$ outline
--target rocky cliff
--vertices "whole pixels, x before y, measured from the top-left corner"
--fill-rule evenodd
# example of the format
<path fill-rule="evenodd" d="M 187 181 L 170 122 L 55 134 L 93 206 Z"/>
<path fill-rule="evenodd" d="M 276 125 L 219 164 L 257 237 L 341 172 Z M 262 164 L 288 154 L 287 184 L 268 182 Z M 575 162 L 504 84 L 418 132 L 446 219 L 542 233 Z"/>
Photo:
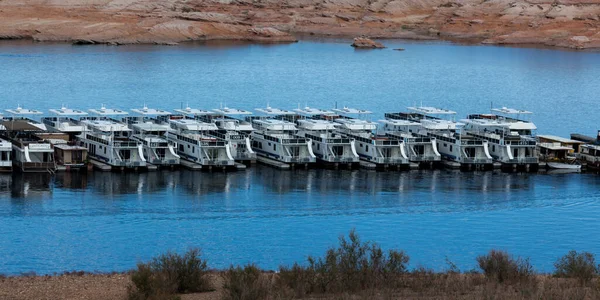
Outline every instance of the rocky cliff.
<path fill-rule="evenodd" d="M 39 41 L 67 41 L 77 43 L 153 43 L 170 44 L 192 40 L 230 39 L 263 42 L 290 42 L 302 34 L 350 37 L 363 36 L 378 38 L 441 39 L 478 43 L 497 44 L 531 44 L 575 48 L 600 48 L 600 0 L 478 0 L 255 0 L 181 0 L 0 0 L 0 38 L 29 38 Z"/>

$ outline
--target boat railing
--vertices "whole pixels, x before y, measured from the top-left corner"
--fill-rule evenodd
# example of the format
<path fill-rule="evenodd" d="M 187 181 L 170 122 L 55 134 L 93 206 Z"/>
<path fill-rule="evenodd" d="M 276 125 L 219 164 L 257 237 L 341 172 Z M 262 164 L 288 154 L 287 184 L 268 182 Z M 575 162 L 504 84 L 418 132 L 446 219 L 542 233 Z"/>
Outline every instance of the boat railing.
<path fill-rule="evenodd" d="M 380 164 L 404 164 L 408 163 L 408 160 L 400 157 L 375 157 L 374 159 L 375 163 Z"/>
<path fill-rule="evenodd" d="M 304 138 L 296 138 L 292 139 L 280 139 L 280 141 L 282 144 L 289 145 L 293 145 L 306 144 L 308 141 L 308 139 Z"/>
<path fill-rule="evenodd" d="M 308 157 L 284 157 L 284 161 L 290 163 L 307 163 L 314 162 L 315 160 L 314 158 Z"/>
<path fill-rule="evenodd" d="M 404 141 L 405 143 L 410 144 L 428 144 L 432 142 L 433 141 L 431 140 L 436 138 L 424 137 L 412 137 L 410 138 L 405 138 Z"/>
<path fill-rule="evenodd" d="M 470 146 L 468 145 L 474 146 L 483 145 L 484 141 L 480 140 L 461 140 L 461 145 L 463 145 Z"/>
<path fill-rule="evenodd" d="M 204 158 L 199 160 L 202 165 L 224 166 L 233 165 L 235 161 L 231 160 L 226 160 L 212 159 L 208 159 Z"/>
<path fill-rule="evenodd" d="M 227 143 L 226 141 L 200 141 L 200 145 L 203 147 L 225 147 Z"/>
<path fill-rule="evenodd" d="M 517 141 L 505 141 L 505 144 L 508 145 L 529 146 L 535 146 L 537 145 L 536 141 L 532 140 L 519 140 Z"/>
<path fill-rule="evenodd" d="M 412 161 L 424 162 L 437 161 L 441 160 L 441 156 L 431 155 L 412 154 L 409 155 L 409 160 Z"/>
<path fill-rule="evenodd" d="M 507 159 L 502 162 L 507 163 L 526 164 L 535 164 L 539 163 L 539 158 L 535 157 L 517 157 L 519 158 Z"/>
<path fill-rule="evenodd" d="M 374 145 L 379 146 L 396 146 L 400 145 L 400 141 L 396 140 L 374 140 L 376 139 L 372 140 Z"/>
<path fill-rule="evenodd" d="M 138 143 L 133 141 L 114 141 L 113 144 L 114 147 L 123 148 L 134 148 L 138 146 Z"/>
<path fill-rule="evenodd" d="M 21 162 L 22 167 L 25 169 L 54 169 L 55 167 L 55 162 Z"/>
<path fill-rule="evenodd" d="M 475 164 L 489 164 L 493 163 L 493 160 L 488 158 L 480 158 L 468 157 L 464 157 L 460 159 L 462 163 Z"/>
<path fill-rule="evenodd" d="M 238 151 L 235 156 L 236 159 L 256 159 L 256 153 L 252 153 L 244 151 L 245 152 L 239 151 Z"/>

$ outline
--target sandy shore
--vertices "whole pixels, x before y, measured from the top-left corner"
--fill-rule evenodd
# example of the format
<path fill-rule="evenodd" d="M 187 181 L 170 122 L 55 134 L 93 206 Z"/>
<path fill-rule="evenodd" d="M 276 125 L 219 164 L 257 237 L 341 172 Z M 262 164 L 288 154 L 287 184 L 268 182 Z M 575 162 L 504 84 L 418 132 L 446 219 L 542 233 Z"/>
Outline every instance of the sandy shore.
<path fill-rule="evenodd" d="M 600 0 L 514 0 L 483 1 L 465 0 L 410 0 L 406 1 L 384 0 L 371 1 L 361 0 L 334 0 L 330 1 L 302 0 L 277 1 L 269 0 L 214 0 L 210 1 L 194 0 L 185 1 L 159 0 L 1 0 L 0 5 L 0 39 L 32 39 L 36 41 L 60 41 L 76 43 L 95 43 L 118 44 L 141 43 L 175 44 L 180 42 L 194 40 L 243 40 L 257 42 L 293 42 L 299 34 L 345 37 L 364 35 L 375 38 L 440 39 L 462 42 L 492 44 L 517 44 L 538 45 L 579 49 L 600 48 Z"/>

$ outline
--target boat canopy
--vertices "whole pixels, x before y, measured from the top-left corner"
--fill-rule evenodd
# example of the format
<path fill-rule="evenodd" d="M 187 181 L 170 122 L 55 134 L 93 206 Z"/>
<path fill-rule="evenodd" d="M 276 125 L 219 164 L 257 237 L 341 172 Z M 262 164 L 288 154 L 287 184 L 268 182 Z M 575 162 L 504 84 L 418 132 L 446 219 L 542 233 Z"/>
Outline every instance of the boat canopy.
<path fill-rule="evenodd" d="M 335 115 L 335 112 L 330 110 L 325 110 L 317 108 L 313 108 L 306 106 L 308 107 L 294 109 L 294 111 L 300 114 L 308 116 L 321 115 Z"/>
<path fill-rule="evenodd" d="M 269 106 L 265 108 L 258 108 L 254 110 L 264 113 L 268 115 L 293 115 L 296 113 L 295 112 L 287 110 L 284 110 L 276 108 L 273 108 Z"/>
<path fill-rule="evenodd" d="M 200 116 L 205 115 L 209 115 L 214 114 L 213 112 L 205 110 L 193 108 L 192 108 L 188 106 L 184 109 L 174 109 L 174 111 L 187 115 Z"/>
<path fill-rule="evenodd" d="M 453 115 L 457 113 L 455 111 L 439 108 L 422 106 L 420 107 L 408 107 L 409 110 L 419 113 L 427 115 Z"/>
<path fill-rule="evenodd" d="M 503 114 L 532 114 L 532 112 L 524 110 L 515 109 L 511 108 L 504 107 L 500 108 L 495 108 L 491 109 L 491 111 Z"/>
<path fill-rule="evenodd" d="M 251 112 L 246 110 L 224 107 L 225 108 L 213 109 L 213 111 L 218 113 L 222 115 L 250 115 L 253 113 Z"/>
<path fill-rule="evenodd" d="M 344 107 L 340 109 L 337 108 L 333 109 L 333 111 L 338 113 L 345 114 L 370 114 L 373 112 L 366 110 L 357 109 L 355 108 Z"/>
<path fill-rule="evenodd" d="M 140 109 L 136 108 L 135 109 L 131 109 L 131 111 L 145 116 L 153 116 L 168 115 L 172 114 L 171 112 L 159 109 L 155 109 L 149 108 L 146 106 L 144 106 L 144 107 Z"/>
<path fill-rule="evenodd" d="M 128 112 L 118 109 L 109 109 L 102 105 L 100 109 L 89 109 L 89 111 L 95 114 L 102 116 L 107 116 L 124 115 L 128 115 Z"/>
<path fill-rule="evenodd" d="M 325 120 L 324 120 L 302 119 L 304 120 L 298 120 L 298 127 L 308 130 L 334 130 L 339 125 L 333 122 Z"/>
<path fill-rule="evenodd" d="M 178 119 L 174 120 L 169 120 L 169 124 L 170 123 L 172 128 L 174 127 L 181 130 L 196 131 L 203 131 L 216 130 L 219 128 L 213 123 L 208 123 L 190 119 Z"/>
<path fill-rule="evenodd" d="M 26 109 L 22 108 L 19 104 L 16 109 L 6 109 L 6 111 L 14 115 L 38 115 L 43 114 L 42 112 L 38 110 Z"/>
<path fill-rule="evenodd" d="M 49 109 L 49 111 L 59 116 L 81 116 L 88 115 L 88 113 L 81 110 L 67 108 L 66 106 L 63 106 L 59 109 Z"/>

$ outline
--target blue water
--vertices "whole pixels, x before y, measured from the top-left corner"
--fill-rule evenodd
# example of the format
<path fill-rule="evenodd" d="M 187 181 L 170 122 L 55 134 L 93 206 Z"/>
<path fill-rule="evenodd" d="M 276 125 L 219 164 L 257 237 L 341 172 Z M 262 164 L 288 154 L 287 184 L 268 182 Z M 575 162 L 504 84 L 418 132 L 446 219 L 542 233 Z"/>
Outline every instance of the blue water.
<path fill-rule="evenodd" d="M 336 243 L 337 237 L 353 228 L 365 239 L 374 240 L 386 248 L 402 248 L 411 256 L 411 265 L 444 269 L 446 257 L 465 271 L 475 267 L 474 258 L 492 248 L 502 248 L 516 255 L 529 256 L 537 270 L 550 272 L 555 259 L 571 249 L 590 251 L 599 255 L 600 176 L 592 174 L 517 174 L 441 171 L 382 172 L 313 170 L 284 172 L 258 166 L 245 171 L 230 173 L 161 172 L 142 174 L 112 174 L 0 175 L 0 273 L 16 274 L 29 271 L 48 273 L 70 270 L 107 271 L 131 269 L 137 262 L 167 251 L 201 246 L 212 267 L 219 268 L 252 261 L 269 270 L 319 254 Z M 308 105 L 317 107 L 354 106 L 374 110 L 376 120 L 386 111 L 399 111 L 412 104 L 439 106 L 459 111 L 459 119 L 468 113 L 487 112 L 491 104 L 531 110 L 540 133 L 563 135 L 576 132 L 593 135 L 597 128 L 597 95 L 600 88 L 600 53 L 536 49 L 386 41 L 389 48 L 404 47 L 407 51 L 357 51 L 348 46 L 348 41 L 305 41 L 289 45 L 195 44 L 176 46 L 78 46 L 24 42 L 0 42 L 0 108 L 22 106 L 40 109 L 57 108 L 62 102 L 74 108 L 100 107 L 100 103 L 121 108 L 148 106 L 170 109 L 186 105 L 208 109 L 224 104 L 247 109 L 269 105 L 285 108 Z"/>
<path fill-rule="evenodd" d="M 75 174 L 8 176 L 0 177 L 0 258 L 0 272 L 12 274 L 29 271 L 48 273 L 70 270 L 109 271 L 130 269 L 138 262 L 169 250 L 183 251 L 190 247 L 201 247 L 213 268 L 223 268 L 233 264 L 255 262 L 264 268 L 275 269 L 280 265 L 305 260 L 307 255 L 321 255 L 328 246 L 335 246 L 337 237 L 355 227 L 363 239 L 376 241 L 386 248 L 404 249 L 411 257 L 411 266 L 425 266 L 440 270 L 444 269 L 446 256 L 464 270 L 475 268 L 474 258 L 492 248 L 504 249 L 516 255 L 527 256 L 538 270 L 550 272 L 555 259 L 573 248 L 600 254 L 597 232 L 600 227 L 599 177 L 593 174 L 535 175 L 490 172 L 462 173 L 454 171 L 426 171 L 390 172 L 317 170 L 282 172 L 268 167 L 258 166 L 245 171 L 230 173 L 207 173 L 183 171 L 140 174 L 93 173 L 86 176 Z"/>

